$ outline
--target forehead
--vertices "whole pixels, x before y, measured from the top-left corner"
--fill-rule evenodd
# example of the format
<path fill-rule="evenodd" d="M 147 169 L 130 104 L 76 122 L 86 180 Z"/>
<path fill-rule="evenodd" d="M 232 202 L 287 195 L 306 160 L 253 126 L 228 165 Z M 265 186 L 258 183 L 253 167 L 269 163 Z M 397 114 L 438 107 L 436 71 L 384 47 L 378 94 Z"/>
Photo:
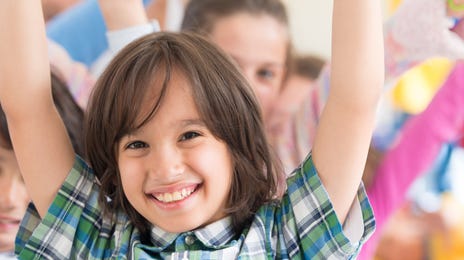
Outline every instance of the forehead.
<path fill-rule="evenodd" d="M 287 28 L 277 20 L 271 16 L 264 14 L 260 15 L 244 13 L 238 13 L 219 19 L 213 28 L 210 35 L 211 39 L 223 49 L 223 50 L 234 58 L 255 63 L 266 63 L 282 65 L 285 63 L 289 39 Z"/>
<path fill-rule="evenodd" d="M 178 109 L 179 107 L 190 106 L 195 103 L 192 94 L 192 84 L 185 72 L 180 69 L 173 67 L 171 72 L 167 76 L 166 70 L 162 69 L 155 73 L 151 82 L 147 87 L 147 91 L 143 98 L 140 113 L 137 121 L 139 122 L 147 118 L 155 110 L 165 110 Z M 170 103 L 165 106 L 164 103 Z M 159 102 L 159 106 L 155 104 Z"/>

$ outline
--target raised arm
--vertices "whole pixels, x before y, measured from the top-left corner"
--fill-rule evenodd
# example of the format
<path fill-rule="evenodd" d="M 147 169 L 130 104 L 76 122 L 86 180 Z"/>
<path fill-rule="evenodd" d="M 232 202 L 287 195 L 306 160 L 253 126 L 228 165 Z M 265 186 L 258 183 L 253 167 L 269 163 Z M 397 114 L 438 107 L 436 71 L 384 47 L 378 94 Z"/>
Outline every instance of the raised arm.
<path fill-rule="evenodd" d="M 36 207 L 41 215 L 45 214 L 55 195 L 73 164 L 74 153 L 65 128 L 54 106 L 51 94 L 50 68 L 48 59 L 47 44 L 40 0 L 1 0 L 0 5 L 0 24 L 1 30 L 0 53 L 0 102 L 6 115 L 15 153 L 29 193 Z"/>
<path fill-rule="evenodd" d="M 134 40 L 140 37 L 160 30 L 159 24 L 157 20 L 153 20 L 149 22 L 145 8 L 143 4 L 142 0 L 130 0 L 126 1 L 122 0 L 99 0 L 98 2 L 107 28 L 106 37 L 108 42 L 109 48 L 93 65 L 92 70 L 94 75 L 100 75 L 114 56 L 124 47 Z M 156 4 L 158 1 L 154 1 Z"/>
<path fill-rule="evenodd" d="M 340 222 L 344 221 L 358 189 L 365 164 L 369 145 L 372 134 L 377 105 L 383 83 L 384 70 L 382 24 L 380 0 L 355 0 L 351 1 L 335 0 L 333 12 L 332 47 L 332 67 L 330 91 L 326 105 L 320 119 L 313 148 L 313 159 L 322 181 L 328 192 Z"/>
<path fill-rule="evenodd" d="M 160 31 L 160 27 L 157 20 L 153 20 L 149 21 L 146 11 L 141 0 L 99 0 L 100 8 L 102 11 L 105 23 L 108 30 L 106 34 L 109 45 L 109 49 L 112 55 L 114 55 L 131 42 L 140 37 L 147 35 L 147 34 Z"/>
<path fill-rule="evenodd" d="M 99 5 L 102 12 L 105 23 L 108 31 L 121 29 L 142 24 L 149 22 L 148 21 L 143 4 L 142 0 L 98 0 Z"/>

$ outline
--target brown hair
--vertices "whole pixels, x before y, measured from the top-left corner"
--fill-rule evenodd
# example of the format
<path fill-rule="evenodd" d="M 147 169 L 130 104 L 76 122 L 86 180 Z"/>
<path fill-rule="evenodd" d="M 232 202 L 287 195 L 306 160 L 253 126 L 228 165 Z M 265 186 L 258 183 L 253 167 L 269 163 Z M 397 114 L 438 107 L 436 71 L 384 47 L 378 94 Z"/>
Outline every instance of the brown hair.
<path fill-rule="evenodd" d="M 232 216 L 234 228 L 239 231 L 261 205 L 273 199 L 276 191 L 276 173 L 281 171 L 276 169 L 277 165 L 273 159 L 264 134 L 259 106 L 251 89 L 242 75 L 229 59 L 216 47 L 200 36 L 189 33 L 159 33 L 146 36 L 130 44 L 115 57 L 97 82 L 89 104 L 88 115 L 86 122 L 86 149 L 90 162 L 101 182 L 100 202 L 108 213 L 123 209 L 145 236 L 148 231 L 148 222 L 133 208 L 124 195 L 117 163 L 117 155 L 118 143 L 122 137 L 140 127 L 153 117 L 162 100 L 171 76 L 174 70 L 181 71 L 190 82 L 194 101 L 201 117 L 210 131 L 219 139 L 225 142 L 230 151 L 234 166 L 232 185 L 229 195 L 227 213 Z M 158 99 L 152 102 L 151 113 L 141 121 L 140 116 L 147 93 L 152 88 L 155 77 L 163 77 L 159 82 L 163 81 Z M 107 197 L 111 199 L 111 203 L 107 203 Z"/>
<path fill-rule="evenodd" d="M 296 75 L 313 80 L 317 79 L 321 71 L 326 63 L 325 59 L 312 55 L 308 54 L 304 55 L 305 54 L 296 54 L 292 56 L 291 61 L 290 70 L 289 74 L 293 74 Z"/>
<path fill-rule="evenodd" d="M 52 95 L 56 107 L 62 119 L 67 130 L 67 132 L 71 140 L 75 153 L 81 156 L 84 156 L 83 134 L 82 136 L 83 128 L 84 113 L 71 94 L 67 86 L 61 78 L 56 73 L 52 71 L 51 76 Z M 7 149 L 13 150 L 8 128 L 6 117 L 2 109 L 0 109 L 0 145 Z"/>
<path fill-rule="evenodd" d="M 260 15 L 262 14 L 269 15 L 274 18 L 287 28 L 288 28 L 288 19 L 285 6 L 283 4 L 280 0 L 190 0 L 185 9 L 184 17 L 181 26 L 181 30 L 188 31 L 192 31 L 208 35 L 213 29 L 215 23 L 220 19 L 234 14 L 243 12 L 251 14 Z"/>

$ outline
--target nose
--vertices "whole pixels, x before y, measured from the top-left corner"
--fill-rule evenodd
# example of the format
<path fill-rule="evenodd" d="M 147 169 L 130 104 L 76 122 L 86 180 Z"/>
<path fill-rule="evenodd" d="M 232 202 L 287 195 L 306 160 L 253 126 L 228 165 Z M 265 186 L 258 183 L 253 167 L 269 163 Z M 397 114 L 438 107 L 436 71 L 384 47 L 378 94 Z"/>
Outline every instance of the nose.
<path fill-rule="evenodd" d="M 150 157 L 151 165 L 150 177 L 158 181 L 167 183 L 174 182 L 180 178 L 184 174 L 186 167 L 184 163 L 184 156 L 182 152 L 177 148 L 166 145 L 162 148 L 153 150 Z"/>

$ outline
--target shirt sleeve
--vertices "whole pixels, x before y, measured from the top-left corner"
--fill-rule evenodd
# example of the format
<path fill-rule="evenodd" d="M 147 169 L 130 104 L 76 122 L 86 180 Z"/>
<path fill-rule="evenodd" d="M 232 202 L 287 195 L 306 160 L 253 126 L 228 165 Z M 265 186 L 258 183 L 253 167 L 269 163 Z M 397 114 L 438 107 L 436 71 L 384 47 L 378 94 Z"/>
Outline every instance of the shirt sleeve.
<path fill-rule="evenodd" d="M 313 163 L 311 155 L 310 154 L 303 163 L 288 180 L 288 191 L 282 200 L 283 227 L 282 232 L 287 248 L 295 248 L 295 252 L 289 254 L 292 258 L 300 256 L 306 259 L 350 259 L 356 256 L 361 246 L 373 232 L 375 227 L 375 222 L 372 209 L 366 195 L 363 185 L 361 184 L 358 191 L 345 223 L 340 223 L 337 217 L 327 192 L 321 182 Z"/>
<path fill-rule="evenodd" d="M 152 20 L 151 22 L 122 29 L 118 30 L 109 31 L 106 33 L 106 37 L 109 47 L 92 65 L 91 68 L 92 75 L 96 78 L 98 78 L 116 54 L 127 45 L 133 41 L 139 38 L 148 34 L 160 31 L 160 26 L 157 20 Z"/>
<path fill-rule="evenodd" d="M 73 259 L 88 255 L 91 251 L 93 256 L 101 255 L 101 258 L 105 258 L 105 248 L 111 248 L 109 244 L 110 239 L 104 236 L 100 236 L 102 230 L 108 229 L 108 225 L 104 223 L 102 211 L 98 204 L 99 185 L 97 184 L 96 179 L 92 172 L 82 160 L 77 155 L 74 165 L 43 219 L 41 219 L 34 206 L 30 205 L 22 222 L 17 236 L 15 252 L 20 259 Z"/>
<path fill-rule="evenodd" d="M 114 53 L 118 52 L 127 45 L 138 38 L 154 32 L 160 32 L 160 26 L 157 20 L 153 20 L 149 23 L 139 25 L 126 28 L 120 30 L 108 31 L 106 34 L 109 46 L 109 50 Z"/>

